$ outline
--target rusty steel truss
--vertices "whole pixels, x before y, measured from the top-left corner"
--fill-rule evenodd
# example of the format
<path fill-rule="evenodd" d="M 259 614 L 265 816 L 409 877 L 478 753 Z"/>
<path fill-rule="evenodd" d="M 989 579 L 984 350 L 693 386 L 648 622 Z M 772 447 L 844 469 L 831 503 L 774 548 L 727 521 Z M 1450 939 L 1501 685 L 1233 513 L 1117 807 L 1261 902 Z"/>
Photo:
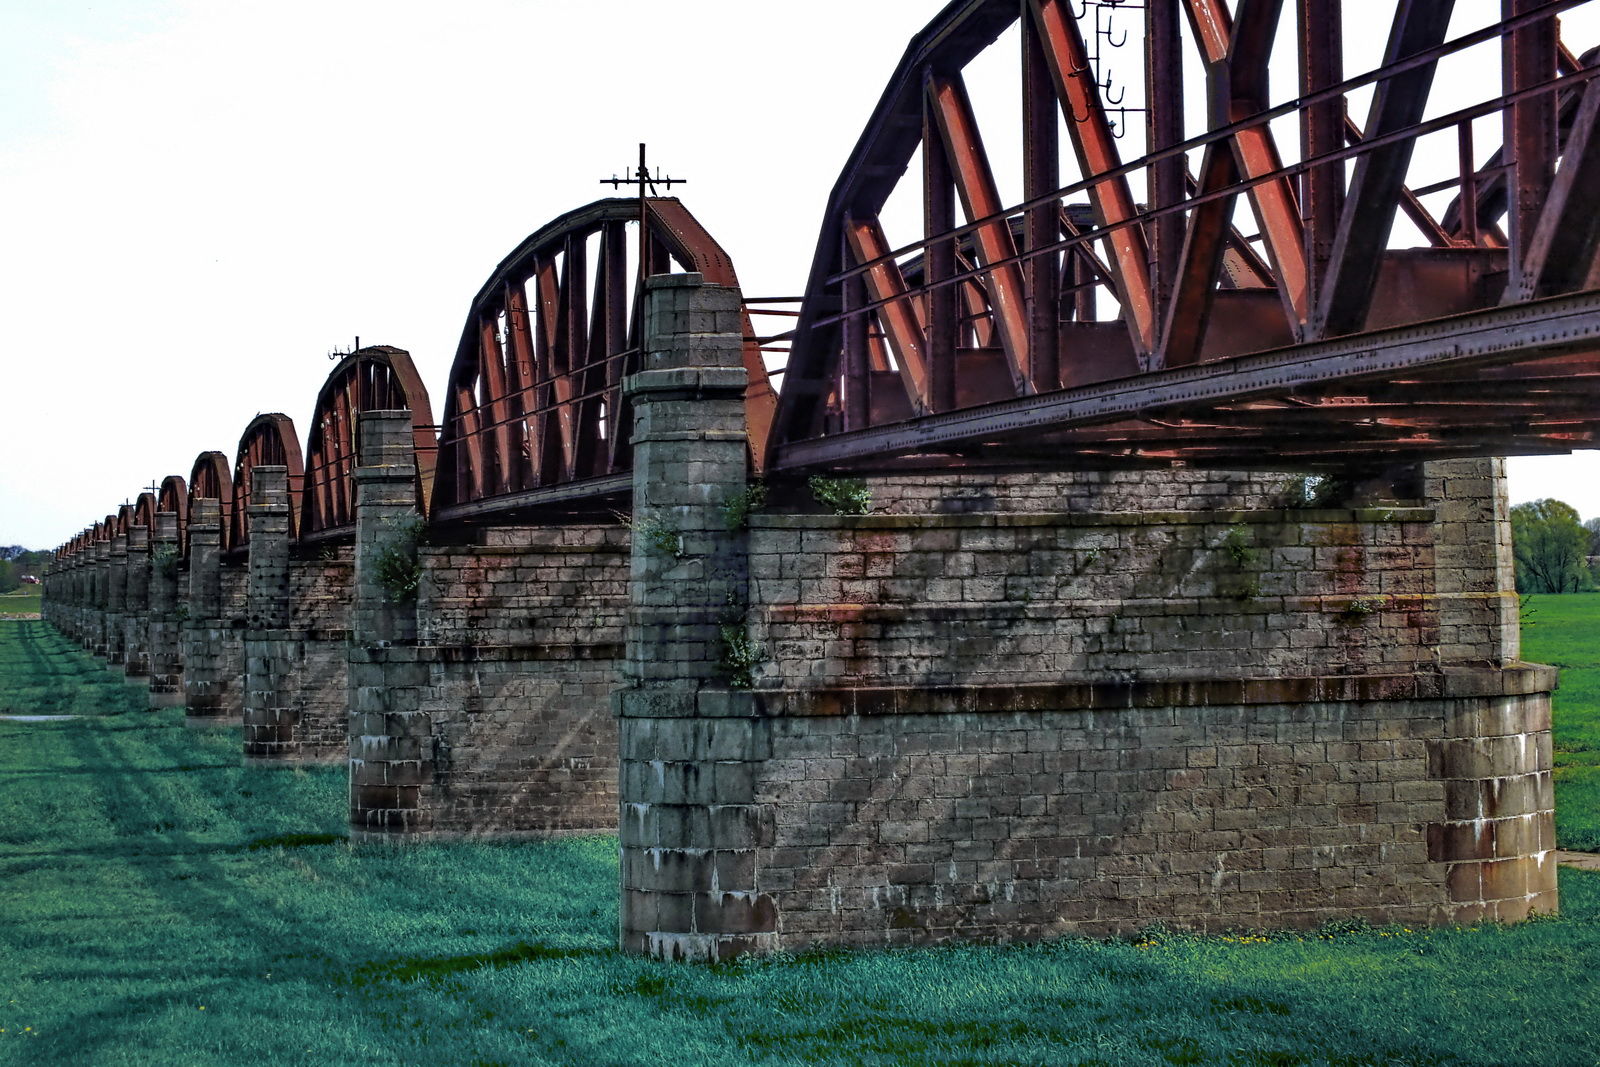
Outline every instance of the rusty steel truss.
<path fill-rule="evenodd" d="M 1346 77 L 1339 0 L 1150 0 L 1145 5 L 1057 0 L 969 0 L 952 4 L 912 42 L 830 198 L 785 377 L 768 460 L 771 470 L 1098 466 L 1153 463 L 1321 466 L 1479 454 L 1565 451 L 1592 444 L 1600 414 L 1600 275 L 1600 149 L 1598 72 L 1560 45 L 1556 15 L 1576 3 L 1505 0 L 1501 21 L 1450 40 L 1451 0 L 1399 0 L 1380 65 Z M 962 71 L 1010 30 L 1021 93 L 1021 199 L 1002 198 Z M 1503 67 L 1429 109 L 1435 69 L 1448 57 L 1499 47 Z M 1123 80 L 1145 85 L 1143 109 L 1113 106 L 1100 18 L 1114 16 L 1141 45 L 1118 57 Z M 903 181 L 919 186 L 922 233 L 896 248 L 880 216 Z M 1205 125 L 1192 129 L 1185 107 L 1184 67 L 1205 73 Z M 1296 70 L 1298 96 L 1274 106 L 1268 94 L 1269 67 Z M 1498 124 L 1501 144 L 1486 155 L 1474 146 L 1474 120 Z M 1275 50 L 1280 20 L 1294 18 L 1294 54 Z M 1346 113 L 1348 96 L 1371 87 L 1364 122 Z M 1398 248 L 1397 217 L 1427 243 Z M 1242 233 L 1236 205 L 1247 205 L 1256 233 Z M 1277 138 L 1290 121 L 1299 135 L 1286 147 Z"/>
<path fill-rule="evenodd" d="M 287 468 L 290 500 L 299 499 L 303 487 L 304 467 L 301 449 L 292 420 L 280 413 L 270 413 L 257 416 L 248 424 L 237 449 L 231 482 L 232 503 L 229 509 L 227 551 L 241 554 L 248 547 L 250 535 L 249 508 L 251 499 L 252 473 L 257 466 L 283 466 Z M 291 510 L 291 539 L 298 535 L 298 513 Z"/>
<path fill-rule="evenodd" d="M 354 470 L 357 463 L 357 416 L 363 412 L 379 410 L 407 410 L 412 416 L 418 472 L 417 505 L 424 515 L 432 483 L 437 438 L 428 394 L 407 351 L 387 346 L 372 346 L 355 351 L 340 361 L 319 392 L 308 438 L 304 488 L 299 501 L 299 536 L 302 541 L 353 536 L 355 519 Z"/>
<path fill-rule="evenodd" d="M 1600 49 L 1576 55 L 1561 42 L 1559 16 L 1581 0 L 1502 0 L 1496 21 L 1451 32 L 1454 0 L 1404 0 L 1376 7 L 1319 0 L 954 0 L 910 44 L 831 194 L 799 311 L 748 300 L 744 326 L 752 468 L 759 472 L 1048 469 L 1180 464 L 1287 469 L 1374 467 L 1462 455 L 1548 453 L 1595 446 L 1600 407 Z M 474 522 L 624 506 L 631 488 L 630 415 L 621 380 L 639 366 L 641 280 L 654 273 L 690 269 L 716 284 L 738 285 L 730 257 L 675 198 L 605 199 L 557 218 L 526 239 L 495 269 L 472 303 L 449 377 L 440 426 L 407 353 L 383 346 L 359 350 L 337 365 L 318 397 L 304 468 L 293 424 L 282 414 L 257 416 L 232 460 L 216 451 L 63 545 L 64 555 L 86 553 L 160 511 L 177 512 L 186 540 L 195 499 L 219 500 L 224 550 L 246 549 L 251 471 L 262 463 L 288 466 L 296 539 L 348 537 L 352 530 L 355 415 L 370 409 L 410 409 L 419 461 L 418 505 L 436 522 Z M 1018 89 L 1007 124 L 973 101 L 965 74 L 978 61 L 1010 72 Z M 1385 46 L 1373 63 L 1353 58 L 1346 18 Z M 750 315 L 796 315 L 794 331 L 756 338 Z M 763 359 L 790 344 L 778 394 Z M 1454 62 L 1473 73 L 1441 92 L 1438 71 Z M 1020 162 L 1016 188 L 1006 189 L 995 161 Z"/>
<path fill-rule="evenodd" d="M 639 225 L 640 200 L 612 197 L 558 218 L 526 239 L 494 271 L 473 302 L 448 380 L 433 501 L 434 516 L 446 521 L 601 497 L 624 499 L 631 488 L 631 414 L 621 389 L 622 378 L 639 367 L 639 277 L 678 269 L 701 273 L 709 283 L 738 285 L 731 259 L 677 199 L 644 199 L 645 241 L 629 240 L 628 224 Z M 759 465 L 776 400 L 747 318 L 744 363 L 750 377 L 746 402 L 754 462 Z M 643 245 L 646 262 L 640 265 L 637 246 Z"/>

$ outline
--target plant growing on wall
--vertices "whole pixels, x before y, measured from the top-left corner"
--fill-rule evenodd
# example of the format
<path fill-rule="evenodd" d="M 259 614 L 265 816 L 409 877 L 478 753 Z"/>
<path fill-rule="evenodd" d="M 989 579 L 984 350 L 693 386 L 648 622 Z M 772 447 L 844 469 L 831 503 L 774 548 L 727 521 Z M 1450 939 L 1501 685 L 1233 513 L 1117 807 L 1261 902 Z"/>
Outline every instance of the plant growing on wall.
<path fill-rule="evenodd" d="M 651 550 L 675 560 L 684 558 L 683 537 L 679 531 L 659 517 L 653 516 L 648 518 L 633 520 L 632 527 L 634 536 L 640 539 Z"/>
<path fill-rule="evenodd" d="M 814 497 L 818 502 L 831 509 L 838 515 L 862 515 L 868 512 L 870 505 L 870 492 L 864 479 L 854 478 L 834 478 L 818 475 L 809 480 L 809 487 Z"/>
<path fill-rule="evenodd" d="M 1386 601 L 1382 596 L 1352 598 L 1341 613 L 1341 617 L 1347 621 L 1354 622 L 1362 621 L 1372 614 L 1382 609 Z"/>
<path fill-rule="evenodd" d="M 746 528 L 749 516 L 764 506 L 767 500 L 767 490 L 764 484 L 757 482 L 738 492 L 720 506 L 728 532 L 735 532 Z"/>
<path fill-rule="evenodd" d="M 1239 568 L 1247 567 L 1255 561 L 1257 553 L 1251 543 L 1248 528 L 1242 524 L 1235 524 L 1229 528 L 1220 545 L 1221 549 L 1232 561 Z"/>
<path fill-rule="evenodd" d="M 1218 585 L 1218 595 L 1233 596 L 1243 600 L 1252 600 L 1260 594 L 1260 576 L 1249 569 L 1257 561 L 1258 553 L 1252 543 L 1250 530 L 1243 524 L 1231 525 L 1217 547 L 1233 565 L 1233 574 L 1223 576 Z"/>
<path fill-rule="evenodd" d="M 163 578 L 174 578 L 178 573 L 181 561 L 181 553 L 175 545 L 163 544 L 150 551 L 150 563 L 152 573 Z"/>
<path fill-rule="evenodd" d="M 719 625 L 719 637 L 721 648 L 718 666 L 719 672 L 732 689 L 750 689 L 753 684 L 753 667 L 763 659 L 763 652 L 759 645 L 751 638 L 743 623 L 739 622 L 724 622 Z"/>
<path fill-rule="evenodd" d="M 1336 507 L 1348 497 L 1351 487 L 1348 482 L 1327 474 L 1307 474 L 1291 480 L 1285 495 L 1285 506 L 1291 509 L 1315 509 Z"/>
<path fill-rule="evenodd" d="M 724 610 L 720 613 L 718 626 L 719 648 L 718 673 L 733 689 L 750 689 L 753 685 L 753 669 L 764 657 L 763 649 L 750 637 L 745 621 L 746 607 L 734 593 L 730 592 L 726 597 Z"/>
<path fill-rule="evenodd" d="M 391 602 L 398 603 L 415 600 L 424 570 L 415 552 L 424 524 L 420 517 L 409 522 L 395 525 L 394 534 L 377 553 L 374 562 L 374 576 Z"/>

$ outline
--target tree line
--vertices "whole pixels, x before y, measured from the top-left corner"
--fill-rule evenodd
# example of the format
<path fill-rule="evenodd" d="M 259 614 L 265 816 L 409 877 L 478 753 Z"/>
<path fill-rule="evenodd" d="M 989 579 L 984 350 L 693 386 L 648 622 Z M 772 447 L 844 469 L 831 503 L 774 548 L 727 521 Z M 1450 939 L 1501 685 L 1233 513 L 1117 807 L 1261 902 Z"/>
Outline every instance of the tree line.
<path fill-rule="evenodd" d="M 51 551 L 29 551 L 20 546 L 0 546 L 0 593 L 10 593 L 20 588 L 23 576 L 41 577 L 53 555 Z"/>
<path fill-rule="evenodd" d="M 1511 510 L 1516 588 L 1519 593 L 1565 593 L 1590 591 L 1600 587 L 1600 517 L 1582 522 L 1575 508 L 1559 500 L 1544 499 L 1514 506 Z"/>

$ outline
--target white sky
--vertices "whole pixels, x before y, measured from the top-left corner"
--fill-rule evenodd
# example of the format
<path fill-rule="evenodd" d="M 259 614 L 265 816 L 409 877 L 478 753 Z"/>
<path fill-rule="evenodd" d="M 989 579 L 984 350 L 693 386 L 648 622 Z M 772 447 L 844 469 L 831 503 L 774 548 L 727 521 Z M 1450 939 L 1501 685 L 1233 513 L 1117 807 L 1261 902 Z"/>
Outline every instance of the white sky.
<path fill-rule="evenodd" d="M 410 350 L 439 411 L 446 374 L 471 296 L 520 239 L 557 215 L 611 192 L 597 182 L 632 165 L 639 141 L 649 141 L 652 162 L 690 183 L 674 190 L 732 256 L 748 296 L 795 295 L 803 288 L 826 196 L 909 39 L 943 6 L 943 0 L 809 0 L 799 7 L 739 0 L 472 0 L 451 4 L 404 1 L 0 0 L 0 358 L 7 412 L 0 420 L 0 543 L 52 548 L 161 476 L 183 474 L 206 448 L 232 454 L 244 426 L 257 412 L 285 411 L 304 437 L 332 348 L 383 342 Z M 1513 500 L 1560 496 L 1587 517 L 1600 514 L 1600 457 L 1513 461 Z M 969 70 L 980 109 L 1015 85 L 981 86 Z M 1600 39 L 1567 34 L 1580 49 Z"/>

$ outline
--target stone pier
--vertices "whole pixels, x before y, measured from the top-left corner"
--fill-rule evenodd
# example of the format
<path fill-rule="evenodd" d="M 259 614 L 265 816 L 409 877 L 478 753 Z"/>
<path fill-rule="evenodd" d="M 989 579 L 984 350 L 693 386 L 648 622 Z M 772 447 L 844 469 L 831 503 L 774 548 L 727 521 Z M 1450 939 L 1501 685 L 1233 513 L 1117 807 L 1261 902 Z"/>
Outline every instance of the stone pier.
<path fill-rule="evenodd" d="M 191 725 L 232 724 L 239 722 L 240 679 L 235 669 L 236 657 L 228 653 L 238 644 L 229 619 L 224 617 L 221 547 L 221 513 L 219 500 L 199 497 L 194 500 L 188 526 L 189 549 L 187 618 L 182 623 L 183 692 L 186 722 Z"/>
<path fill-rule="evenodd" d="M 157 707 L 180 706 L 184 700 L 182 648 L 182 625 L 179 616 L 181 547 L 179 541 L 178 516 L 170 512 L 157 512 L 154 516 L 149 581 L 148 648 L 151 705 Z"/>
<path fill-rule="evenodd" d="M 104 601 L 103 638 L 103 656 L 109 665 L 120 668 L 126 661 L 124 618 L 127 600 L 128 574 L 127 534 L 119 533 L 110 539 L 106 569 L 107 581 Z"/>
<path fill-rule="evenodd" d="M 421 517 L 416 504 L 416 474 L 411 415 L 405 411 L 362 412 L 357 423 L 358 465 L 354 474 L 356 490 L 356 541 L 354 569 L 354 606 L 348 655 L 350 803 L 351 841 L 405 839 L 421 830 L 420 790 L 434 775 L 434 743 L 431 716 L 420 708 L 422 688 L 429 683 L 429 670 L 417 647 L 416 585 L 405 581 L 417 561 L 417 538 Z"/>
<path fill-rule="evenodd" d="M 149 640 L 150 588 L 150 531 L 147 526 L 131 525 L 127 537 L 126 586 L 123 623 L 124 670 L 127 677 L 132 681 L 148 684 L 150 673 Z"/>
<path fill-rule="evenodd" d="M 755 804 L 759 767 L 770 754 L 768 723 L 756 711 L 742 654 L 748 647 L 745 531 L 730 528 L 724 506 L 746 490 L 747 464 L 740 299 L 736 289 L 706 285 L 697 274 L 649 279 L 647 348 L 643 368 L 623 386 L 634 405 L 633 538 L 625 687 L 616 695 L 621 724 L 621 942 L 625 950 L 666 958 L 717 959 L 770 948 L 777 928 L 773 902 L 759 890 L 757 849 L 770 839 L 770 813 Z"/>

